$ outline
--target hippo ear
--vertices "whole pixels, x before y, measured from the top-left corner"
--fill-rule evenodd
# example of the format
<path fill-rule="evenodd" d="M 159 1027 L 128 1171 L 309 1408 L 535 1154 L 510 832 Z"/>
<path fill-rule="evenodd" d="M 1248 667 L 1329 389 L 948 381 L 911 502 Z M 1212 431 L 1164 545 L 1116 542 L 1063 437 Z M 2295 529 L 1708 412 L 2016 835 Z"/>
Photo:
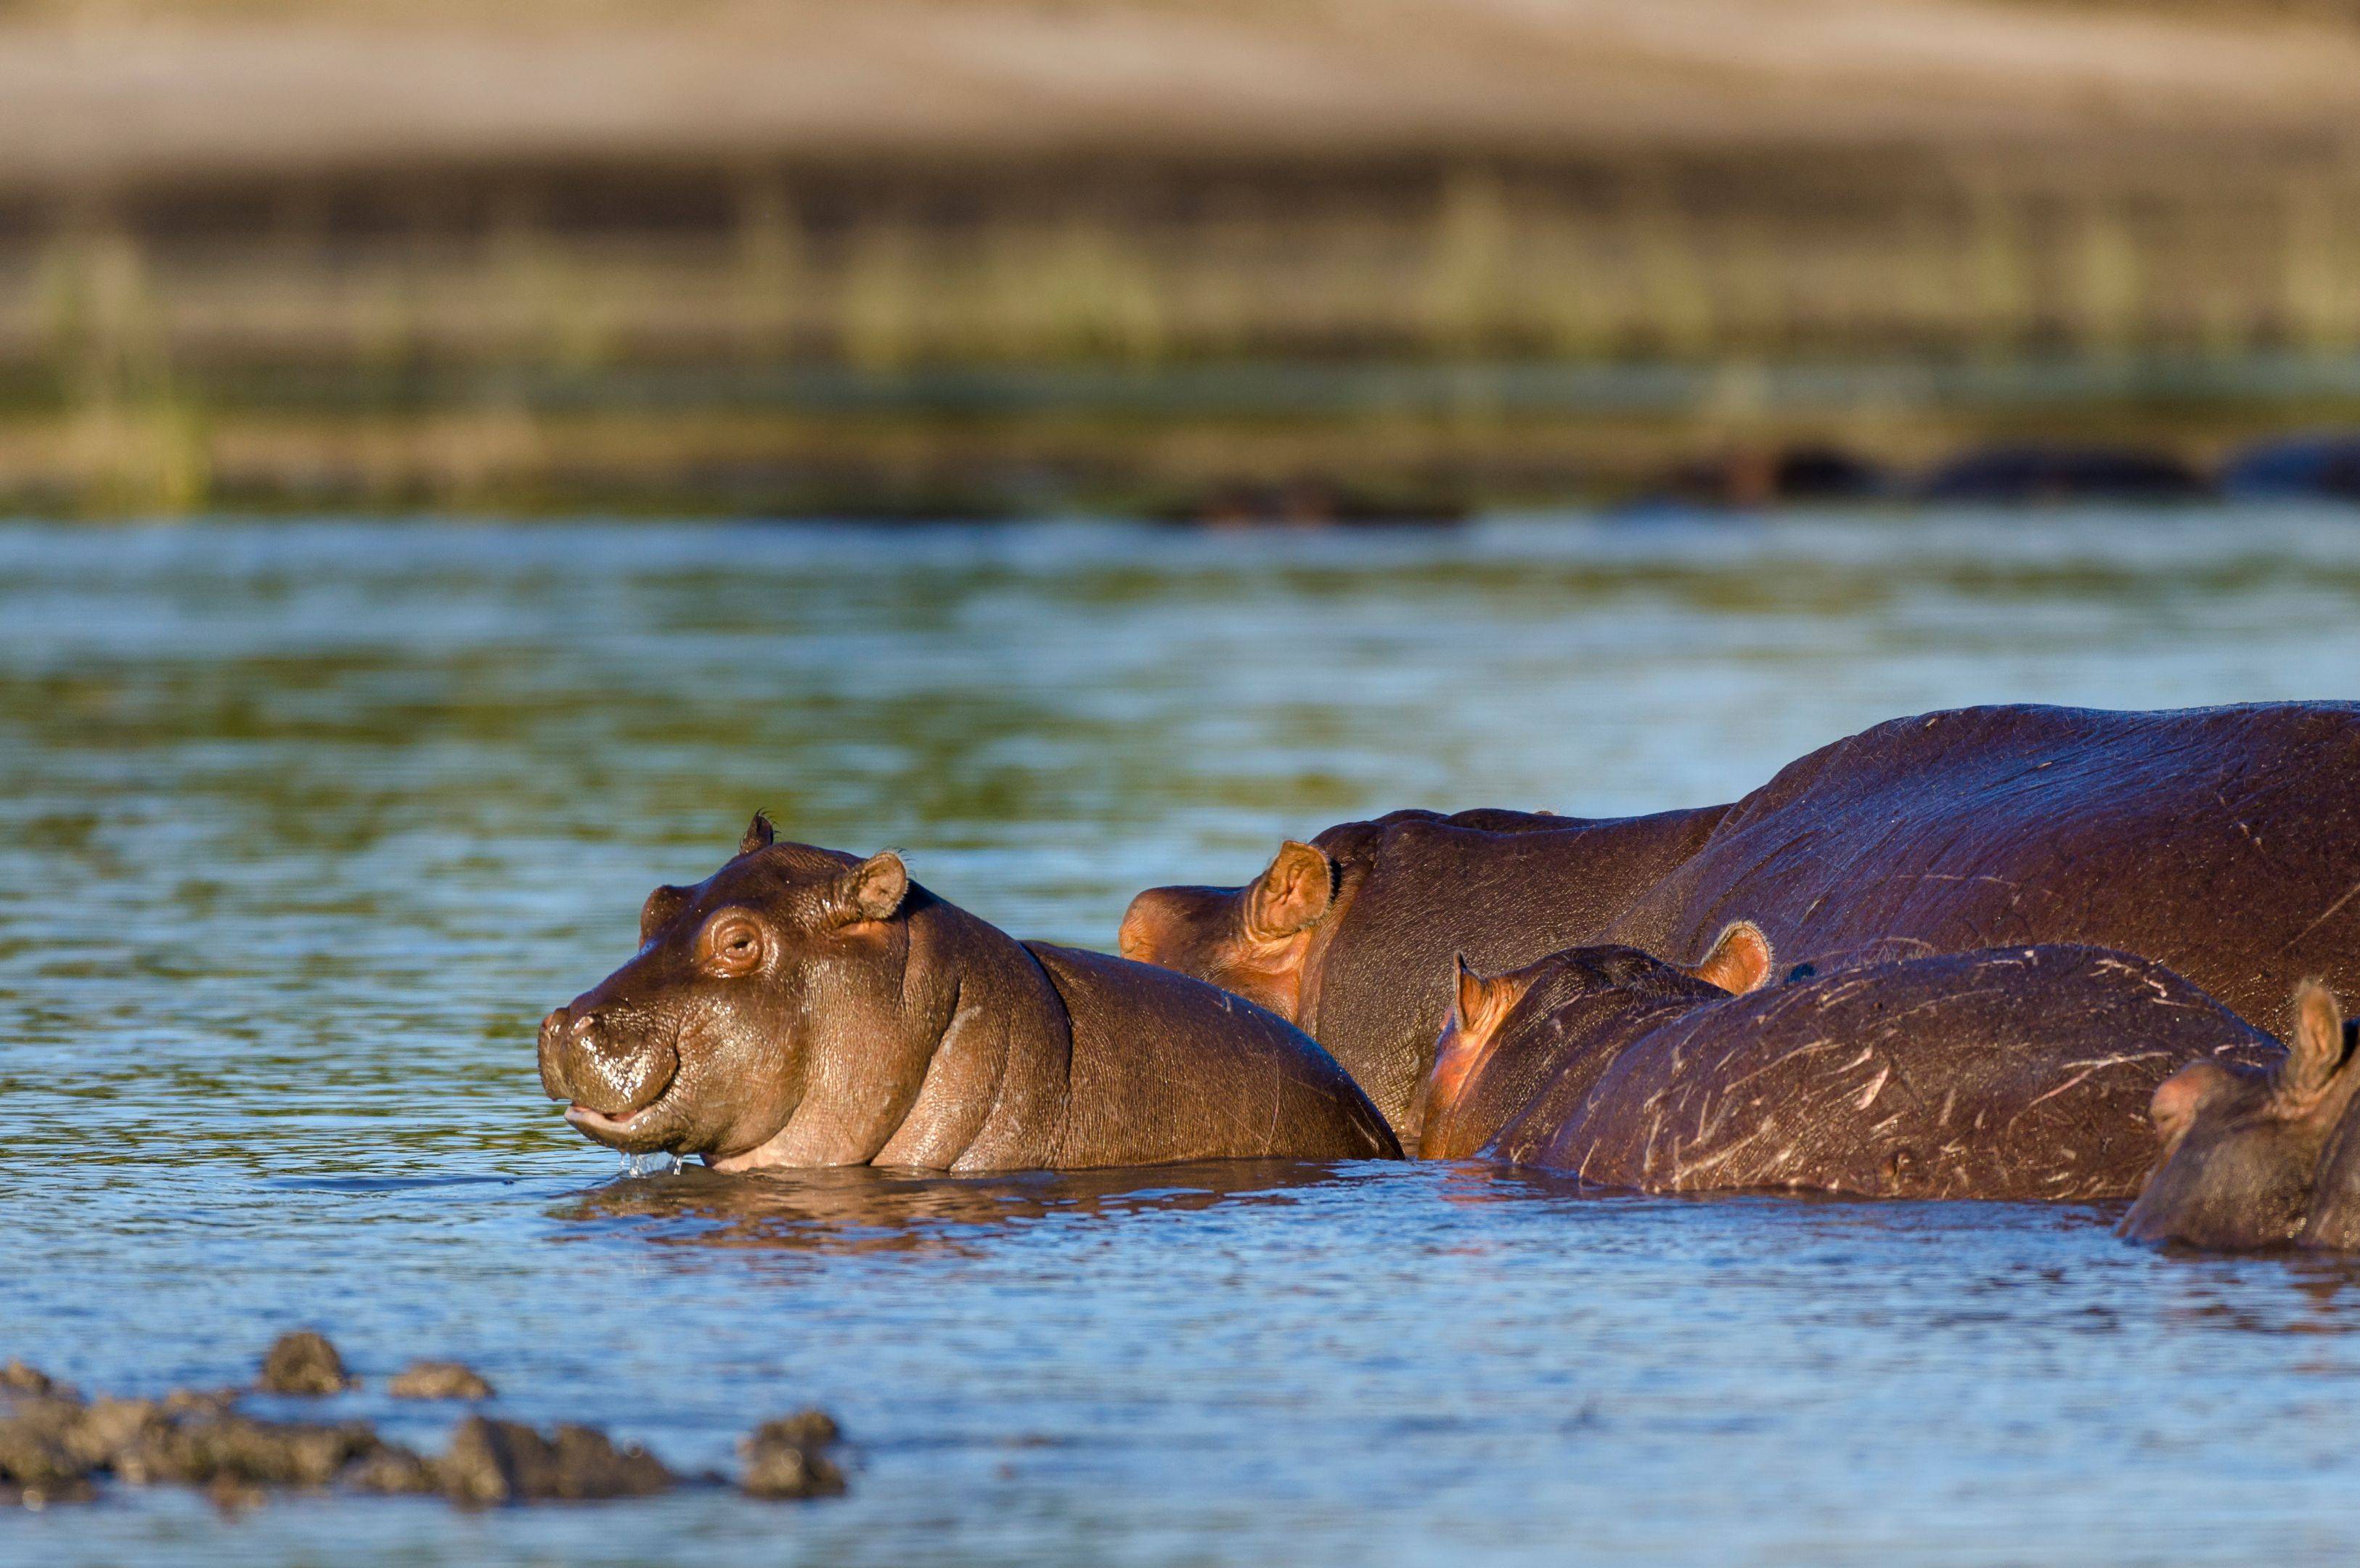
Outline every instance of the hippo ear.
<path fill-rule="evenodd" d="M 2217 1062 L 2201 1058 L 2180 1069 L 2158 1086 L 2150 1098 L 2149 1117 L 2160 1139 L 2172 1144 L 2192 1126 L 2201 1108 L 2232 1081 L 2229 1073 Z"/>
<path fill-rule="evenodd" d="M 1507 975 L 1486 977 L 1477 975 L 1461 953 L 1455 958 L 1456 975 L 1452 998 L 1451 1024 L 1467 1039 L 1488 1038 L 1522 996 L 1524 986 Z"/>
<path fill-rule="evenodd" d="M 1743 995 L 1765 985 L 1775 964 L 1771 944 L 1764 932 L 1752 920 L 1741 920 L 1727 924 L 1704 959 L 1688 973 L 1733 995 Z"/>
<path fill-rule="evenodd" d="M 1452 1003 L 1452 1023 L 1465 1030 L 1471 1020 L 1482 1012 L 1484 1002 L 1484 982 L 1469 965 L 1461 952 L 1455 955 L 1455 982 Z"/>
<path fill-rule="evenodd" d="M 906 866 L 898 855 L 887 850 L 873 856 L 844 874 L 839 883 L 839 906 L 847 920 L 884 920 L 892 917 L 902 905 L 910 886 Z"/>
<path fill-rule="evenodd" d="M 2344 1061 L 2345 1038 L 2341 1006 L 2333 992 L 2322 983 L 2307 980 L 2297 985 L 2293 998 L 2294 1027 L 2286 1041 L 2287 1054 L 2272 1073 L 2271 1087 L 2274 1097 L 2283 1108 L 2307 1112 L 2329 1085 Z"/>
<path fill-rule="evenodd" d="M 1266 939 L 1284 938 L 1306 928 L 1327 914 L 1335 892 L 1336 867 L 1324 852 L 1307 844 L 1287 840 L 1261 877 L 1248 888 L 1244 919 L 1249 934 Z"/>
<path fill-rule="evenodd" d="M 751 854 L 772 844 L 775 840 L 775 828 L 764 811 L 757 810 L 738 846 L 738 855 L 742 855 Z"/>

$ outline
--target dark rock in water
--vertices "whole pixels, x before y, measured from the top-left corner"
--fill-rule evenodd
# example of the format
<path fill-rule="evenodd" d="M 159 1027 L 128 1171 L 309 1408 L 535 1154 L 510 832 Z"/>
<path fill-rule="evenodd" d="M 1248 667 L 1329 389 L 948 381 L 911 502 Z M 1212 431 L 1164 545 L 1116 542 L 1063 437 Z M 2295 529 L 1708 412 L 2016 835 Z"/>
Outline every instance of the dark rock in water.
<path fill-rule="evenodd" d="M 815 1409 L 764 1423 L 738 1443 L 747 1465 L 739 1485 L 748 1495 L 764 1498 L 793 1499 L 842 1495 L 847 1487 L 842 1470 L 825 1451 L 840 1440 L 840 1429 L 829 1414 Z"/>
<path fill-rule="evenodd" d="M 422 1399 L 485 1399 L 493 1397 L 494 1388 L 479 1374 L 461 1363 L 421 1360 L 413 1363 L 388 1385 L 388 1392 L 395 1398 Z"/>
<path fill-rule="evenodd" d="M 69 1439 L 71 1418 L 51 1419 L 52 1412 L 22 1412 L 0 1421 L 0 1481 L 23 1491 L 39 1493 L 87 1479 L 93 1465 L 78 1454 Z"/>
<path fill-rule="evenodd" d="M 347 1374 L 336 1350 L 323 1336 L 312 1331 L 297 1331 L 281 1335 L 267 1353 L 257 1386 L 262 1391 L 285 1394 L 321 1395 L 338 1393 L 358 1385 Z"/>
<path fill-rule="evenodd" d="M 191 1417 L 144 1432 L 117 1454 L 113 1468 L 121 1479 L 134 1484 L 233 1482 L 273 1486 L 323 1487 L 335 1481 L 349 1465 L 376 1452 L 383 1443 L 366 1423 L 280 1423 L 232 1414 Z"/>
<path fill-rule="evenodd" d="M 56 1396 L 71 1399 L 77 1397 L 73 1388 L 19 1359 L 12 1358 L 0 1367 L 0 1393 L 15 1395 Z"/>
<path fill-rule="evenodd" d="M 1833 447 L 1805 445 L 1776 451 L 1752 449 L 1682 463 L 1636 508 L 1644 511 L 1650 505 L 1682 504 L 1720 508 L 1753 508 L 1783 503 L 1862 501 L 1885 494 L 1891 488 L 1888 475 L 1865 461 Z"/>
<path fill-rule="evenodd" d="M 96 1468 L 115 1470 L 124 1454 L 148 1442 L 166 1428 L 176 1414 L 152 1400 L 109 1399 L 97 1401 L 81 1410 L 67 1436 L 76 1452 Z"/>
<path fill-rule="evenodd" d="M 2169 454 L 2127 448 L 2014 447 L 1970 452 L 1937 469 L 1918 487 L 1920 498 L 1933 502 L 2023 504 L 2065 501 L 2193 501 L 2210 493 L 2204 480 L 2184 463 Z"/>
<path fill-rule="evenodd" d="M 446 1492 L 456 1501 L 486 1505 L 541 1499 L 580 1500 L 651 1495 L 668 1490 L 675 1481 L 666 1466 L 636 1445 L 618 1449 L 601 1432 L 579 1425 L 563 1424 L 548 1438 L 525 1424 L 475 1416 L 461 1423 L 438 1467 Z"/>
<path fill-rule="evenodd" d="M 13 1370 L 0 1412 L 0 1508 L 89 1499 L 104 1475 L 132 1486 L 179 1484 L 201 1488 L 230 1512 L 257 1506 L 273 1489 L 329 1487 L 381 1495 L 442 1494 L 469 1504 L 638 1497 L 669 1490 L 676 1479 L 661 1463 L 636 1446 L 617 1447 L 597 1430 L 562 1424 L 547 1436 L 526 1425 L 472 1417 L 458 1427 L 444 1457 L 434 1461 L 380 1437 L 367 1422 L 273 1421 L 240 1413 L 235 1390 L 179 1389 L 161 1399 L 106 1399 L 87 1402 L 29 1368 Z M 834 1422 L 816 1410 L 763 1429 L 771 1447 L 814 1457 L 798 1480 L 778 1469 L 773 1495 L 811 1495 L 842 1488 L 841 1475 L 816 1451 L 836 1439 Z M 326 1341 L 314 1334 L 289 1335 L 274 1347 L 262 1384 L 271 1391 L 317 1393 L 351 1386 Z M 418 1363 L 400 1380 L 405 1397 L 483 1398 L 491 1390 L 481 1376 L 456 1363 Z"/>
<path fill-rule="evenodd" d="M 2234 499 L 2335 499 L 2360 503 L 2360 431 L 2300 435 L 2256 443 L 2233 455 L 2221 470 L 2221 489 Z"/>

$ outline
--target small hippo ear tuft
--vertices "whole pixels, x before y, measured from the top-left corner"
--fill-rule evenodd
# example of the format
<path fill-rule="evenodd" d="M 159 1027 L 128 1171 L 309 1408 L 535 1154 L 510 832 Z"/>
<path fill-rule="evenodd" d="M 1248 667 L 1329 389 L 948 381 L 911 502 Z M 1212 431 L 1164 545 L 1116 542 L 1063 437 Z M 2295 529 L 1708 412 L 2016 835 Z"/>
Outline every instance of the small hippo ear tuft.
<path fill-rule="evenodd" d="M 739 855 L 748 855 L 773 844 L 776 835 L 775 829 L 766 811 L 758 809 L 741 840 L 738 852 Z"/>
<path fill-rule="evenodd" d="M 1727 924 L 1704 959 L 1689 972 L 1695 976 L 1735 995 L 1744 995 L 1767 983 L 1775 965 L 1771 943 L 1758 926 L 1751 920 L 1741 920 Z"/>
<path fill-rule="evenodd" d="M 2306 1109 L 2326 1088 L 2344 1061 L 2345 1037 L 2341 1006 L 2333 992 L 2319 981 L 2306 980 L 2297 986 L 2293 998 L 2294 1026 L 2286 1042 L 2288 1054 L 2273 1073 L 2272 1087 L 2278 1098 L 2295 1109 Z"/>
<path fill-rule="evenodd" d="M 910 887 L 906 866 L 899 855 L 890 851 L 882 851 L 845 874 L 841 883 L 842 907 L 847 920 L 884 921 L 899 911 Z"/>

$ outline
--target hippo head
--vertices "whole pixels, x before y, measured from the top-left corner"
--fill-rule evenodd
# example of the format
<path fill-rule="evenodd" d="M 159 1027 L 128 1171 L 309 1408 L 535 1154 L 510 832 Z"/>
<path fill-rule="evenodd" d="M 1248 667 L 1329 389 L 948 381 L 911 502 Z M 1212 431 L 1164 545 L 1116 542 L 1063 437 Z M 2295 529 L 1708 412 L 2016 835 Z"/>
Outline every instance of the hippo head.
<path fill-rule="evenodd" d="M 1305 1009 L 1304 980 L 1314 942 L 1340 910 L 1342 880 L 1338 865 L 1326 852 L 1312 844 L 1288 840 L 1261 876 L 1243 887 L 1153 887 L 1134 897 L 1120 925 L 1118 948 L 1125 959 L 1152 964 L 1196 977 L 1254 1002 L 1291 1022 L 1302 1024 Z"/>
<path fill-rule="evenodd" d="M 1464 1158 L 1483 1148 L 1575 1049 L 1614 1033 L 1618 1021 L 1750 992 L 1767 983 L 1775 962 L 1769 941 L 1752 920 L 1727 925 L 1701 963 L 1685 969 L 1626 946 L 1598 946 L 1566 950 L 1498 976 L 1481 977 L 1459 958 L 1451 1010 L 1402 1140 L 1424 1158 Z"/>
<path fill-rule="evenodd" d="M 906 1026 L 903 979 L 909 942 L 905 906 L 919 902 L 901 859 L 888 852 L 864 861 L 833 851 L 775 842 L 770 822 L 758 812 L 734 858 L 695 887 L 658 887 L 642 907 L 639 953 L 594 988 L 548 1015 L 539 1029 L 539 1065 L 544 1090 L 569 1107 L 565 1118 L 586 1136 L 624 1151 L 699 1154 L 721 1165 L 776 1137 L 808 1098 L 847 1086 L 875 1090 L 921 1073 L 932 1041 Z"/>
<path fill-rule="evenodd" d="M 2322 1156 L 2360 1081 L 2337 998 L 2323 985 L 2307 981 L 2294 992 L 2294 1025 L 2284 1058 L 2267 1070 L 2202 1060 L 2181 1069 L 2156 1089 L 2149 1111 L 2162 1147 L 2139 1198 L 2120 1224 L 2120 1233 L 2132 1239 L 2225 1248 L 2264 1247 L 2289 1242 L 2302 1230 Z"/>

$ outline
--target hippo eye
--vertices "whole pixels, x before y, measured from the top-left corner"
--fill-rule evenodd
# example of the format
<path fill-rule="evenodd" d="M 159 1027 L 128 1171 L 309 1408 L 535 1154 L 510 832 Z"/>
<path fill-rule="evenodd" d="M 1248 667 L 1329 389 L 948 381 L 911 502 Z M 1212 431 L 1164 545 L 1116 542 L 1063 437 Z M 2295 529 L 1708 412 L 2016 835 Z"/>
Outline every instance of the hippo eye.
<path fill-rule="evenodd" d="M 709 923 L 700 936 L 700 959 L 710 971 L 726 975 L 742 975 L 760 967 L 765 956 L 766 942 L 761 927 L 751 919 L 740 913 L 725 913 Z"/>

